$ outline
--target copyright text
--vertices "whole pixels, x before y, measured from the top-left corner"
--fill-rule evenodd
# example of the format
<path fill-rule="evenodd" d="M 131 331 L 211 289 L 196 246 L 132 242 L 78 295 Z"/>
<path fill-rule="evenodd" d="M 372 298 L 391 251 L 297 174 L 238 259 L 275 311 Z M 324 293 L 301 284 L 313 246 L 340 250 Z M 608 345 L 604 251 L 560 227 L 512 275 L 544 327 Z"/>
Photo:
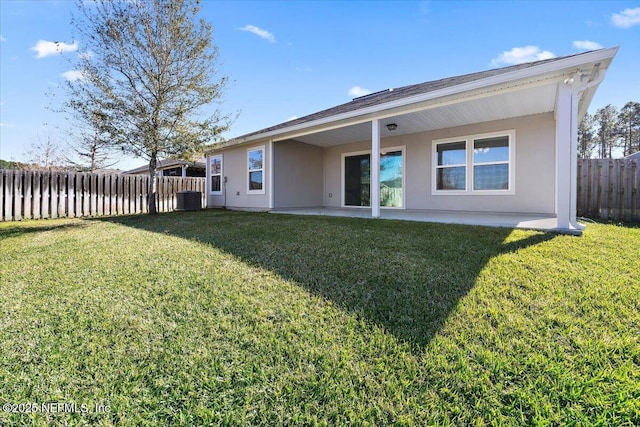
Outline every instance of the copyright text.
<path fill-rule="evenodd" d="M 2 412 L 7 413 L 19 413 L 23 414 L 34 413 L 52 414 L 59 413 L 79 413 L 83 414 L 94 413 L 107 413 L 111 410 L 110 405 L 106 404 L 98 403 L 91 405 L 85 403 L 67 402 L 45 402 L 41 403 L 31 402 L 27 402 L 23 403 L 4 403 L 2 406 Z"/>

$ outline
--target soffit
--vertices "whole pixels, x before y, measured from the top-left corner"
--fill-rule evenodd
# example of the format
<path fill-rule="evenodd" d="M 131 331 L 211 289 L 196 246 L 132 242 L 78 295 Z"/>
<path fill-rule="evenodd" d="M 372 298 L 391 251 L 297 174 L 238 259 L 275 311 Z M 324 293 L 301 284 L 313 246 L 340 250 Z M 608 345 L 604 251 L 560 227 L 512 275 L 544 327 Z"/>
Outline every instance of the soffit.
<path fill-rule="evenodd" d="M 421 109 L 407 113 L 387 114 L 380 119 L 381 133 L 382 138 L 478 123 L 542 113 L 554 111 L 558 82 L 554 81 L 544 85 L 525 88 L 473 99 L 450 100 L 442 105 L 426 105 Z M 325 147 L 367 140 L 371 139 L 371 120 L 359 123 L 287 138 L 314 145 Z M 385 125 L 389 123 L 396 123 L 398 128 L 394 131 L 389 131 Z"/>

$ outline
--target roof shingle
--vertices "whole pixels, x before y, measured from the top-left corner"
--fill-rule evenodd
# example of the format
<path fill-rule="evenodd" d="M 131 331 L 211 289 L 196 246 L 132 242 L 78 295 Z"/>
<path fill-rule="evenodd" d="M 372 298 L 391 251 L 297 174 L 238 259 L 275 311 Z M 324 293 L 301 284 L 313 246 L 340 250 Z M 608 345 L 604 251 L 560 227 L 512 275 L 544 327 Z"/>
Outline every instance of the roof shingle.
<path fill-rule="evenodd" d="M 479 72 L 452 77 L 385 90 L 352 99 L 352 101 L 314 113 L 240 136 L 233 139 L 241 139 L 294 126 L 337 115 L 413 96 L 424 94 L 438 90 L 491 77 L 502 74 L 520 70 L 563 59 L 583 54 L 582 53 L 570 55 L 521 64 Z"/>

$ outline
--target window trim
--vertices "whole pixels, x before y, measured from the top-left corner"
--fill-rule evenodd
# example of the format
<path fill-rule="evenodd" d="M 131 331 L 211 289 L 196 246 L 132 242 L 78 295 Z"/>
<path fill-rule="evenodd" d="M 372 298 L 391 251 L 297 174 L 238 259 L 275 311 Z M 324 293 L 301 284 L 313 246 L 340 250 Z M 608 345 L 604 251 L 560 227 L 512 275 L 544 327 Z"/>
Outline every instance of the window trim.
<path fill-rule="evenodd" d="M 515 129 L 506 130 L 487 133 L 475 134 L 442 139 L 432 140 L 432 172 L 431 176 L 432 180 L 431 191 L 432 195 L 516 195 L 515 182 L 515 171 L 516 133 Z M 447 165 L 447 167 L 465 167 L 465 190 L 437 190 L 437 171 L 442 168 L 437 165 L 437 149 L 440 144 L 452 143 L 455 142 L 465 142 L 465 165 Z M 505 190 L 474 190 L 474 166 L 479 165 L 489 165 L 491 164 L 507 164 L 509 168 L 508 180 L 509 188 Z M 499 137 L 504 137 L 508 137 L 509 157 L 508 161 L 474 163 L 473 155 L 474 151 L 473 147 L 476 140 Z"/>
<path fill-rule="evenodd" d="M 223 158 L 223 154 L 218 154 L 210 157 L 209 164 L 209 169 L 210 173 L 209 174 L 210 195 L 218 196 L 223 195 L 224 188 L 223 184 L 224 164 Z M 220 176 L 220 191 L 213 191 L 211 179 L 214 176 Z M 214 175 L 212 165 L 214 159 L 220 159 L 220 172 L 215 174 Z"/>
<path fill-rule="evenodd" d="M 406 209 L 406 163 L 407 159 L 406 152 L 406 148 L 405 144 L 400 146 L 384 147 L 380 147 L 380 156 L 384 152 L 402 151 L 402 165 L 403 169 L 402 184 L 402 206 L 400 207 L 384 206 L 380 205 L 381 210 L 382 209 L 402 210 Z M 348 157 L 366 154 L 371 155 L 371 150 L 361 150 L 363 151 L 347 152 L 341 153 L 341 208 L 354 209 L 371 209 L 371 206 L 354 206 L 345 204 L 345 158 Z"/>
<path fill-rule="evenodd" d="M 265 145 L 247 148 L 246 165 L 247 167 L 246 172 L 247 186 L 246 184 L 247 193 L 248 195 L 257 194 L 265 194 L 266 180 L 265 170 L 265 166 L 266 152 Z M 250 153 L 254 151 L 262 151 L 262 169 L 249 169 L 249 165 Z M 262 188 L 257 190 L 252 190 L 250 187 L 250 173 L 259 171 L 262 173 Z"/>

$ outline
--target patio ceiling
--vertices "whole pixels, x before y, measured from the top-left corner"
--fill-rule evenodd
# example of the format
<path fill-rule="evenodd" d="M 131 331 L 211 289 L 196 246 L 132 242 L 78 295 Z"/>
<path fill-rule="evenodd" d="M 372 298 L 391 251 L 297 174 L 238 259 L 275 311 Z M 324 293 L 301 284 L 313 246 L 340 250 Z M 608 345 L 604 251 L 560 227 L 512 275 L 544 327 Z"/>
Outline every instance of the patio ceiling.
<path fill-rule="evenodd" d="M 408 112 L 387 113 L 380 118 L 381 138 L 408 134 L 509 118 L 549 112 L 554 111 L 558 81 L 553 81 L 546 84 L 515 90 L 508 91 L 491 96 L 444 100 L 438 100 L 427 105 L 415 107 Z M 280 139 L 291 139 L 313 145 L 324 147 L 369 140 L 371 139 L 371 117 L 355 124 L 345 124 L 331 129 L 282 138 Z M 397 130 L 389 131 L 385 125 L 390 123 L 397 123 Z"/>

